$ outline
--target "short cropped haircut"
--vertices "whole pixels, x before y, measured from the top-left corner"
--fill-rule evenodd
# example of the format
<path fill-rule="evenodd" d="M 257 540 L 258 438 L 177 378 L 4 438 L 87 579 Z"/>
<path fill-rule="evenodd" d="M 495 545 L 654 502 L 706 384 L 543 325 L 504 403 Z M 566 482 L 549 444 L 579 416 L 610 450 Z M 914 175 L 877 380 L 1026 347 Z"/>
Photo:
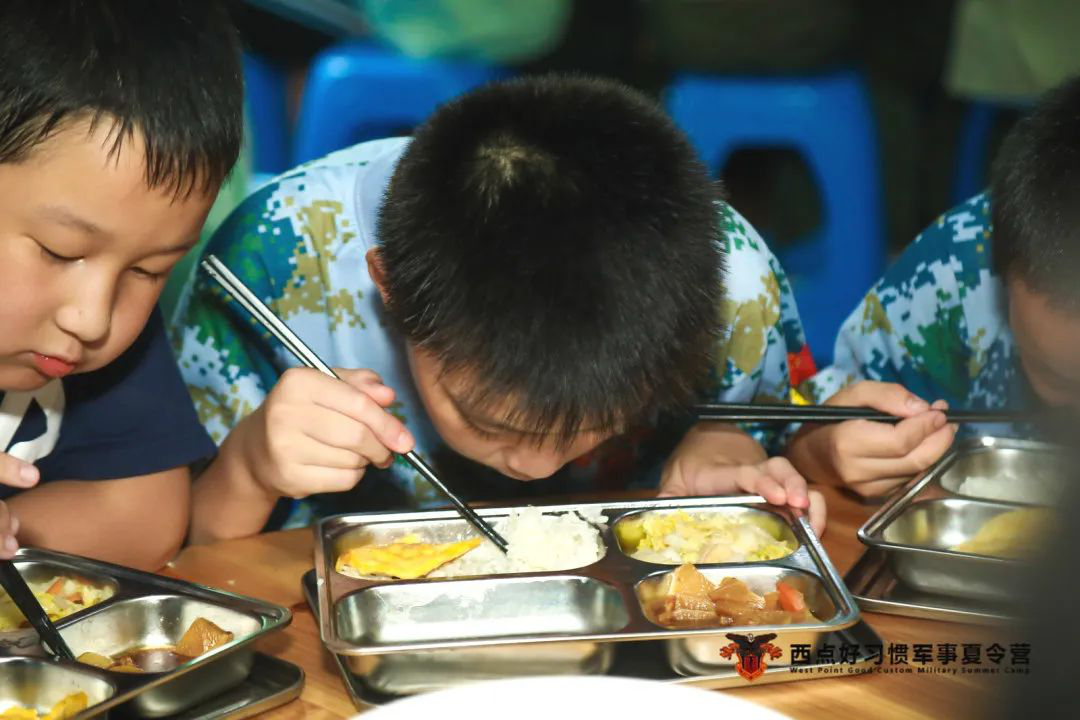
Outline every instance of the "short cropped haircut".
<path fill-rule="evenodd" d="M 208 193 L 220 185 L 237 159 L 241 145 L 243 116 L 243 81 L 238 38 L 224 5 L 216 0 L 140 0 L 132 3 L 109 0 L 3 0 L 0 4 L 0 163 L 19 163 L 55 132 L 76 121 L 89 120 L 91 129 L 108 126 L 112 154 L 140 133 L 144 144 L 147 186 L 186 196 L 197 188 Z"/>
<path fill-rule="evenodd" d="M 1010 131 L 994 164 L 991 187 L 994 270 L 1002 276 L 1019 278 L 1033 291 L 1047 295 L 1055 304 L 1080 309 L 1080 78 L 1073 78 L 1046 95 L 1032 112 Z"/>
<path fill-rule="evenodd" d="M 417 132 L 394 172 L 378 219 L 379 248 L 387 281 L 388 311 L 410 342 L 439 359 L 444 374 L 461 371 L 475 382 L 464 401 L 476 411 L 512 405 L 500 420 L 519 430 L 568 442 L 579 431 L 616 432 L 656 412 L 680 409 L 702 388 L 719 331 L 719 305 L 724 292 L 717 190 L 684 135 L 651 100 L 616 82 L 579 77 L 541 76 L 491 84 L 441 107 Z"/>

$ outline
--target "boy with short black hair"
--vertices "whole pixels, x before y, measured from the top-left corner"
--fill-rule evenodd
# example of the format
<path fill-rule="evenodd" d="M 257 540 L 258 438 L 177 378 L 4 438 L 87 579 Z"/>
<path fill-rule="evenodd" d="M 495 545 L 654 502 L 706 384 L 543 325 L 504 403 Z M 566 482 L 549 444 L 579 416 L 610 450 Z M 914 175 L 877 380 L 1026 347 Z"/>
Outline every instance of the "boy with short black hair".
<path fill-rule="evenodd" d="M 755 439 L 732 426 L 690 425 L 685 406 L 697 397 L 738 401 L 785 398 L 789 389 L 788 357 L 805 349 L 797 312 L 779 264 L 749 226 L 715 196 L 714 188 L 688 142 L 655 104 L 626 87 L 600 80 L 551 76 L 510 81 L 474 91 L 441 108 L 408 139 L 363 143 L 288 173 L 250 197 L 221 228 L 206 250 L 220 256 L 325 362 L 343 369 L 343 383 L 301 367 L 205 276 L 196 281 L 177 339 L 181 368 L 205 425 L 222 444 L 219 457 L 195 483 L 193 541 L 250 534 L 268 526 L 302 526 L 318 515 L 398 504 L 422 505 L 442 500 L 395 453 L 415 448 L 431 459 L 459 492 L 472 499 L 619 487 L 651 469 L 665 494 L 761 493 L 771 502 L 808 508 L 820 530 L 824 507 L 784 459 L 770 459 Z M 370 465 L 389 483 L 367 481 L 348 496 Z M 510 488 L 506 477 L 533 483 Z"/>
<path fill-rule="evenodd" d="M 794 439 L 787 453 L 799 469 L 811 478 L 838 478 L 865 496 L 881 493 L 933 463 L 947 450 L 956 432 L 941 411 L 947 407 L 981 409 L 1028 409 L 1042 405 L 1080 408 L 1080 194 L 1080 79 L 1071 80 L 1052 92 L 1010 132 L 993 167 L 991 189 L 943 215 L 914 241 L 847 320 L 837 340 L 834 364 L 811 379 L 806 388 L 815 399 L 839 404 L 866 405 L 907 418 L 895 426 L 859 421 L 827 426 L 807 426 Z M 995 433 L 1024 431 L 997 427 Z"/>
<path fill-rule="evenodd" d="M 5 0 L 0 11 L 0 483 L 0 553 L 9 558 L 21 542 L 149 569 L 161 568 L 182 544 L 188 526 L 190 497 L 189 463 L 213 454 L 213 445 L 197 421 L 172 357 L 155 304 L 169 270 L 195 242 L 217 190 L 238 155 L 242 129 L 242 83 L 238 41 L 219 2 L 73 0 Z"/>

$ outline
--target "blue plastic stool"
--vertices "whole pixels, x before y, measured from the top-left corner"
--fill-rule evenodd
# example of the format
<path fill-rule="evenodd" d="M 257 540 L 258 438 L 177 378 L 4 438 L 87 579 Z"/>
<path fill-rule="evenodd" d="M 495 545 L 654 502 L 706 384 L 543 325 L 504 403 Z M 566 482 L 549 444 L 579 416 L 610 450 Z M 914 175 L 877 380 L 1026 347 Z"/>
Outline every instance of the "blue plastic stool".
<path fill-rule="evenodd" d="M 685 131 L 714 175 L 718 176 L 733 150 L 750 147 L 794 148 L 802 154 L 817 181 L 823 202 L 823 226 L 811 239 L 778 252 L 796 294 L 808 340 L 818 364 L 830 362 L 839 327 L 884 269 L 885 252 L 876 131 L 863 82 L 856 72 L 844 71 L 816 76 L 742 78 L 688 74 L 677 77 L 668 90 L 667 105 L 674 120 Z"/>
<path fill-rule="evenodd" d="M 250 54 L 244 54 L 243 65 L 248 118 L 252 143 L 252 171 L 255 176 L 276 175 L 289 168 L 289 136 L 285 70 L 261 57 Z"/>
<path fill-rule="evenodd" d="M 480 63 L 454 60 L 414 59 L 370 43 L 350 43 L 333 47 L 319 54 L 311 65 L 298 119 L 293 158 L 295 165 L 361 141 L 384 137 L 405 127 L 414 127 L 427 118 L 437 106 L 471 89 L 504 75 L 503 69 Z"/>

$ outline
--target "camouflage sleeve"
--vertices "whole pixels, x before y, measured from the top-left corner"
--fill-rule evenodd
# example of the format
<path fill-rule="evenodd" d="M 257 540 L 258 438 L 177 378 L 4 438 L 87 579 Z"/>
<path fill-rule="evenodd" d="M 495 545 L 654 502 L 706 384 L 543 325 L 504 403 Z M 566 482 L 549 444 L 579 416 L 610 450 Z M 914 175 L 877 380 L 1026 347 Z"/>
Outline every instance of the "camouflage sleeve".
<path fill-rule="evenodd" d="M 833 364 L 817 374 L 800 388 L 816 402 L 823 402 L 848 384 L 864 379 L 899 383 L 927 400 L 944 399 L 954 406 L 964 405 L 981 335 L 976 326 L 982 322 L 969 308 L 971 298 L 985 291 L 989 283 L 988 208 L 980 196 L 941 216 L 914 241 L 877 282 L 843 324 L 836 341 Z"/>
<path fill-rule="evenodd" d="M 717 361 L 713 376 L 711 400 L 718 402 L 782 403 L 788 401 L 791 384 L 791 367 L 811 363 L 795 300 L 789 282 L 779 262 L 753 227 L 728 205 L 722 205 L 723 246 L 726 263 L 725 284 L 726 291 L 722 314 L 725 330 L 715 354 Z M 785 427 L 753 424 L 742 426 L 769 451 L 778 450 Z"/>
<path fill-rule="evenodd" d="M 185 291 L 171 334 L 180 369 L 201 421 L 214 440 L 220 444 L 238 422 L 259 406 L 283 369 L 275 363 L 273 349 L 275 344 L 270 335 L 260 327 L 203 272 L 197 272 Z M 273 281 L 267 268 L 257 252 L 248 251 L 261 245 L 258 219 L 264 215 L 274 186 L 267 186 L 244 201 L 217 231 L 204 252 L 216 254 L 256 295 L 271 302 Z"/>

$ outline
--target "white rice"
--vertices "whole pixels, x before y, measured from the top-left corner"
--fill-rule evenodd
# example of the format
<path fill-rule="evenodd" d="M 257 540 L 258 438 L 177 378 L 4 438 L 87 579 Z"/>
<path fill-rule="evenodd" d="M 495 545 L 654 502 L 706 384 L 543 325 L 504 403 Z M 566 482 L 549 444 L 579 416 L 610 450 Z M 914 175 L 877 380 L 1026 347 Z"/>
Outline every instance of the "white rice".
<path fill-rule="evenodd" d="M 583 567 L 599 560 L 605 552 L 598 527 L 606 522 L 600 511 L 557 514 L 544 514 L 539 508 L 527 507 L 512 510 L 508 516 L 495 522 L 495 528 L 509 543 L 509 551 L 505 555 L 492 543 L 487 541 L 459 558 L 433 571 L 427 577 L 458 577 L 479 575 L 566 570 Z"/>
<path fill-rule="evenodd" d="M 1031 475 L 1023 481 L 1010 475 L 1002 475 L 997 477 L 977 476 L 967 476 L 958 489 L 959 493 L 985 499 L 1048 505 L 1056 503 L 1064 492 L 1063 478 L 1053 475 Z"/>

